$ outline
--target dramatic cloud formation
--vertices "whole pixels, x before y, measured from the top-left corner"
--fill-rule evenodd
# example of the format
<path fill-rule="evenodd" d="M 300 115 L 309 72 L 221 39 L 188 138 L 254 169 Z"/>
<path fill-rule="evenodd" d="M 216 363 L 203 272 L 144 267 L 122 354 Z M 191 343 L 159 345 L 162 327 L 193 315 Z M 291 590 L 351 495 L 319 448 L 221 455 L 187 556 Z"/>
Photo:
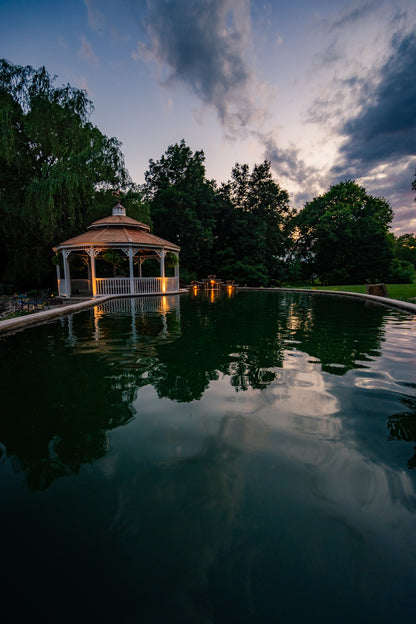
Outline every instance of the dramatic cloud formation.
<path fill-rule="evenodd" d="M 169 70 L 164 81 L 166 85 L 181 81 L 205 104 L 214 107 L 221 124 L 228 135 L 233 136 L 242 132 L 263 115 L 262 109 L 256 105 L 255 95 L 257 84 L 248 60 L 251 47 L 251 28 L 250 5 L 247 0 L 187 0 L 181 2 L 165 2 L 161 0 L 153 0 L 148 3 L 149 9 L 147 14 L 142 22 L 148 38 L 147 43 L 139 42 L 134 58 L 156 61 Z"/>
<path fill-rule="evenodd" d="M 339 179 L 354 178 L 383 194 L 390 185 L 390 196 L 402 204 L 408 201 L 409 179 L 409 157 L 414 153 L 416 116 L 412 115 L 416 97 L 416 83 L 413 79 L 412 67 L 416 65 L 416 36 L 414 32 L 402 34 L 406 16 L 396 9 L 386 9 L 385 3 L 373 0 L 343 5 L 329 17 L 317 18 L 314 25 L 322 37 L 321 53 L 310 61 L 325 82 L 325 88 L 313 104 L 306 105 L 306 121 L 316 124 L 318 132 L 333 139 L 335 163 L 323 170 L 323 159 L 308 163 L 303 148 L 288 141 L 282 142 L 275 120 L 279 110 L 275 101 L 271 107 L 271 86 L 261 82 L 253 53 L 255 34 L 252 21 L 260 10 L 247 0 L 184 0 L 180 3 L 161 0 L 148 0 L 140 21 L 145 36 L 133 54 L 134 60 L 158 63 L 161 82 L 168 87 L 182 84 L 206 106 L 215 109 L 222 128 L 228 138 L 250 138 L 262 148 L 264 157 L 271 161 L 273 169 L 281 182 L 289 186 L 294 203 L 299 209 L 305 200 L 324 191 Z M 362 50 L 362 58 L 358 61 L 353 39 L 358 29 L 366 28 L 375 21 L 387 29 L 387 20 L 380 17 L 385 9 L 398 33 L 392 39 L 388 53 L 381 67 L 377 60 L 379 51 L 386 53 L 385 31 L 371 30 L 373 38 Z M 271 21 L 273 8 L 271 4 L 264 14 Z M 282 43 L 282 37 L 273 32 L 274 40 Z M 201 120 L 201 114 L 195 114 L 195 120 Z M 382 165 L 392 163 L 388 171 Z M 329 80 L 328 71 L 330 67 L 333 73 Z M 282 62 L 281 57 L 276 55 L 276 62 Z"/>
<path fill-rule="evenodd" d="M 216 112 L 227 138 L 250 137 L 263 146 L 264 158 L 270 160 L 273 168 L 280 178 L 304 181 L 317 173 L 314 169 L 306 166 L 299 154 L 299 150 L 294 146 L 282 148 L 278 144 L 277 134 L 267 129 L 272 89 L 256 78 L 254 63 L 250 53 L 252 46 L 252 27 L 250 13 L 250 3 L 246 0 L 186 0 L 180 3 L 167 3 L 162 0 L 152 0 L 148 4 L 149 10 L 142 22 L 147 36 L 147 43 L 139 42 L 133 57 L 137 60 L 156 61 L 163 68 L 168 68 L 168 75 L 164 79 L 164 84 L 183 83 L 198 97 L 203 104 L 212 107 Z M 277 46 L 282 44 L 282 37 L 276 37 Z"/>
<path fill-rule="evenodd" d="M 395 210 L 394 232 L 416 231 L 414 192 L 411 187 L 416 165 L 416 83 L 414 77 L 416 62 L 416 0 L 300 0 L 296 3 L 277 0 L 97 0 L 25 2 L 3 2 L 0 32 L 5 56 L 14 63 L 45 67 L 61 81 L 83 86 L 95 100 L 94 122 L 108 135 L 120 138 L 131 176 L 140 184 L 150 158 L 159 158 L 168 145 L 184 139 L 191 148 L 205 150 L 208 176 L 226 182 L 236 161 L 251 166 L 267 157 L 279 184 L 289 191 L 292 205 L 297 208 L 343 179 L 353 178 L 372 194 L 385 196 Z"/>
<path fill-rule="evenodd" d="M 368 99 L 364 96 L 360 104 L 360 113 L 344 123 L 341 132 L 347 139 L 340 151 L 351 172 L 356 173 L 362 170 L 366 172 L 381 161 L 396 161 L 399 157 L 416 155 L 416 83 L 414 72 L 416 65 L 416 33 L 412 32 L 405 36 L 395 35 L 392 41 L 392 54 L 386 61 L 379 74 L 379 81 L 372 97 Z"/>
<path fill-rule="evenodd" d="M 336 178 L 344 177 L 357 178 L 374 192 L 388 198 L 392 205 L 402 206 L 411 205 L 412 198 L 410 188 L 416 164 L 416 82 L 414 78 L 414 69 L 416 65 L 416 32 L 395 34 L 391 40 L 390 51 L 378 72 L 364 80 L 357 78 L 351 80 L 351 86 L 356 86 L 358 112 L 344 121 L 339 129 L 339 133 L 344 137 L 344 142 L 340 147 L 338 161 L 332 169 L 332 173 Z M 408 219 L 412 212 L 402 208 L 395 221 L 395 227 L 399 230 L 416 226 L 416 218 Z M 342 98 L 345 88 L 339 94 Z"/>

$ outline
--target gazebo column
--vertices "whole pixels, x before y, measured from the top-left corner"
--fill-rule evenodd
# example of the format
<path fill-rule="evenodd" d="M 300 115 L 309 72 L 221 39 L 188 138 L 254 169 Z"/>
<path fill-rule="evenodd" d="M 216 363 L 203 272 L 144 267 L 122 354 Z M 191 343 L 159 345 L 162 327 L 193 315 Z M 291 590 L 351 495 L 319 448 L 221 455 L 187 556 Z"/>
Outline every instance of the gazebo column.
<path fill-rule="evenodd" d="M 165 278 L 165 257 L 166 253 L 164 248 L 160 252 L 160 276 L 161 278 Z"/>
<path fill-rule="evenodd" d="M 145 259 L 146 258 L 140 257 L 139 260 L 139 277 L 142 278 L 142 265 Z"/>
<path fill-rule="evenodd" d="M 87 252 L 90 258 L 91 285 L 93 298 L 97 297 L 96 274 L 95 259 L 98 254 L 101 250 L 92 247 L 87 250 Z"/>
<path fill-rule="evenodd" d="M 63 261 L 64 271 L 65 285 L 65 289 L 66 297 L 69 298 L 71 297 L 71 285 L 70 268 L 68 259 L 69 255 L 71 252 L 71 250 L 63 249 L 65 250 L 62 250 Z"/>
<path fill-rule="evenodd" d="M 129 262 L 129 267 L 130 289 L 130 294 L 135 294 L 134 285 L 134 265 L 133 261 L 134 257 L 138 250 L 134 250 L 131 246 L 127 248 L 122 248 L 122 251 L 128 256 Z"/>
<path fill-rule="evenodd" d="M 57 278 L 58 290 L 58 294 L 60 297 L 61 293 L 61 273 L 59 264 L 57 264 L 56 267 Z"/>
<path fill-rule="evenodd" d="M 130 290 L 131 294 L 134 294 L 134 271 L 133 258 L 134 254 L 132 248 L 130 248 L 128 253 L 129 263 L 130 284 Z"/>
<path fill-rule="evenodd" d="M 165 259 L 166 253 L 165 249 L 160 249 L 162 250 L 155 250 L 156 255 L 159 257 L 160 261 L 160 268 L 161 288 L 161 292 L 165 292 L 166 288 L 165 277 Z"/>
<path fill-rule="evenodd" d="M 179 287 L 179 253 L 175 253 L 175 255 L 177 259 L 177 261 L 174 267 L 174 276 L 176 280 L 178 289 Z"/>

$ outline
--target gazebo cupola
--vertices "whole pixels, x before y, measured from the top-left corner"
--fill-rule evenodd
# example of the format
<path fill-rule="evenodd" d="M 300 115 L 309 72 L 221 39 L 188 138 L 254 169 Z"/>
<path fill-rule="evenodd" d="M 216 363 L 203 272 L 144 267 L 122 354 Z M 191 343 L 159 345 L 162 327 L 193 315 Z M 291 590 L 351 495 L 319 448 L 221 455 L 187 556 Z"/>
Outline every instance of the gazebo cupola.
<path fill-rule="evenodd" d="M 64 273 L 64 279 L 61 278 L 59 265 L 57 265 L 59 295 L 68 297 L 77 292 L 95 297 L 109 294 L 120 295 L 165 294 L 179 291 L 179 246 L 152 234 L 149 226 L 127 216 L 125 208 L 118 202 L 113 208 L 111 215 L 92 223 L 84 233 L 67 240 L 52 248 L 57 253 L 62 253 Z M 97 277 L 96 260 L 110 250 L 122 253 L 128 257 L 129 276 L 110 277 Z M 81 257 L 88 267 L 88 280 L 71 280 L 70 259 L 74 256 Z M 149 259 L 158 259 L 160 267 L 160 277 L 142 277 L 142 264 Z M 174 260 L 174 276 L 165 277 L 165 258 L 169 252 Z M 135 276 L 135 265 L 137 269 Z"/>
<path fill-rule="evenodd" d="M 119 203 L 118 203 L 113 207 L 112 214 L 115 215 L 121 215 L 126 216 L 126 211 L 124 207 Z"/>

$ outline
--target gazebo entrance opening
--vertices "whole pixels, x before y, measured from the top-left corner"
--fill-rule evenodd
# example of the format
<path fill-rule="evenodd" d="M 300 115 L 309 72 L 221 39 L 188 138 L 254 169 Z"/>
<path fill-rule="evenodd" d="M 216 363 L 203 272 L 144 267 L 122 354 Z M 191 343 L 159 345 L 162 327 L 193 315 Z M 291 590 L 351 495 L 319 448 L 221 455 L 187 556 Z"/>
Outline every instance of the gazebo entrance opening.
<path fill-rule="evenodd" d="M 113 214 L 90 225 L 87 232 L 64 242 L 55 247 L 54 252 L 62 254 L 63 264 L 63 275 L 58 262 L 57 267 L 58 291 L 60 296 L 70 297 L 82 295 L 96 297 L 107 295 L 135 295 L 179 292 L 179 246 L 151 234 L 148 226 L 126 216 L 124 207 L 118 204 L 113 208 Z"/>

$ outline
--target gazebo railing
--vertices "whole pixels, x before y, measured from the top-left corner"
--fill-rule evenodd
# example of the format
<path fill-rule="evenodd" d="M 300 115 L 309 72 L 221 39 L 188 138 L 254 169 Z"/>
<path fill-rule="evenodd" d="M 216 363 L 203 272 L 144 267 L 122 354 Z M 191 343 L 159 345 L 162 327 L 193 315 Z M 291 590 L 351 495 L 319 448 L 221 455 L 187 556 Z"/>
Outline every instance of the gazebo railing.
<path fill-rule="evenodd" d="M 130 279 L 123 277 L 118 277 L 114 278 L 96 278 L 96 289 L 97 295 L 124 294 L 128 294 L 130 291 Z"/>
<path fill-rule="evenodd" d="M 166 293 L 179 291 L 179 279 L 175 277 L 147 277 L 143 278 L 133 278 L 133 294 L 139 294 Z M 129 277 L 118 277 L 114 278 L 96 278 L 96 288 L 97 296 L 104 295 L 116 295 L 131 294 L 131 282 Z"/>

